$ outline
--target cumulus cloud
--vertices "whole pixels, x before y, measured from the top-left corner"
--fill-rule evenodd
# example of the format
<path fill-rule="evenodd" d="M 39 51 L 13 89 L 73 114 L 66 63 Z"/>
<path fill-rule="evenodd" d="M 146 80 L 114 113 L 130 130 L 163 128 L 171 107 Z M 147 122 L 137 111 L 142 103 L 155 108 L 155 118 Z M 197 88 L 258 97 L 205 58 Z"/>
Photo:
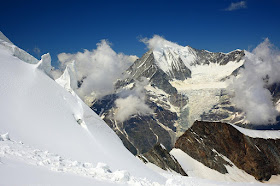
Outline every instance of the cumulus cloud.
<path fill-rule="evenodd" d="M 230 6 L 223 10 L 228 11 L 232 11 L 242 9 L 248 8 L 247 7 L 246 1 L 241 1 L 239 2 L 233 3 L 233 2 L 229 5 Z"/>
<path fill-rule="evenodd" d="M 168 47 L 166 48 L 170 47 L 175 48 L 181 47 L 181 46 L 173 42 L 171 42 L 162 37 L 158 35 L 154 35 L 152 38 L 148 39 L 149 38 L 144 38 L 140 40 L 142 42 L 147 45 L 148 48 L 150 49 L 159 50 L 163 50 L 161 49 Z"/>
<path fill-rule="evenodd" d="M 251 53 L 246 51 L 244 69 L 241 69 L 240 74 L 236 79 L 234 79 L 230 86 L 234 89 L 234 98 L 231 100 L 235 103 L 237 107 L 242 109 L 245 113 L 248 121 L 253 124 L 270 124 L 275 123 L 277 114 L 279 114 L 275 108 L 270 91 L 266 88 L 270 85 L 280 82 L 280 52 L 270 43 L 268 39 L 265 39 L 262 43 L 257 46 Z"/>
<path fill-rule="evenodd" d="M 114 83 L 117 79 L 121 77 L 122 73 L 137 59 L 137 56 L 128 56 L 121 53 L 116 53 L 111 47 L 109 41 L 103 40 L 97 44 L 97 48 L 91 51 L 87 50 L 73 54 L 62 53 L 57 56 L 60 62 L 60 68 L 64 69 L 68 63 L 75 61 L 76 67 L 76 75 L 79 81 L 83 82 L 80 87 L 75 92 L 83 99 L 88 96 L 95 99 L 108 94 L 112 93 L 114 89 Z"/>
<path fill-rule="evenodd" d="M 118 120 L 118 121 L 122 122 L 128 119 L 133 115 L 135 114 L 142 115 L 147 115 L 151 114 L 153 110 L 145 103 L 145 99 L 144 86 L 148 84 L 148 80 L 143 78 L 141 82 L 136 81 L 135 86 L 132 90 L 125 90 L 119 94 L 120 98 L 118 98 L 115 102 L 117 109 L 114 119 Z"/>

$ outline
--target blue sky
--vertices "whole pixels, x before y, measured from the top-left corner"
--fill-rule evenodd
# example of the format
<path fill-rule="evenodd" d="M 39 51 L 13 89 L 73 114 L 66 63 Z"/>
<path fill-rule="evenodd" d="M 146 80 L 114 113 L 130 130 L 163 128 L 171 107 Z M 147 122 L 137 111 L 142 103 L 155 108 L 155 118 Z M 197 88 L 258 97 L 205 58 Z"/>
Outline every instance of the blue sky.
<path fill-rule="evenodd" d="M 82 1 L 58 1 L 34 1 L 30 0 L 22 1 L 2 1 L 0 15 L 0 29 L 13 43 L 37 57 L 44 53 L 50 52 L 54 62 L 57 60 L 56 55 L 63 52 L 70 53 L 74 53 L 86 49 L 91 50 L 96 48 L 96 44 L 102 39 L 107 39 L 113 44 L 112 47 L 116 52 L 122 52 L 128 55 L 136 55 L 140 57 L 147 50 L 145 45 L 138 40 L 145 37 L 151 38 L 155 33 L 169 40 L 175 42 L 181 45 L 189 45 L 198 49 L 205 49 L 215 52 L 228 52 L 237 48 L 244 49 L 252 49 L 267 37 L 277 46 L 280 47 L 280 15 L 279 10 L 280 4 L 280 0 L 249 0 L 245 1 L 221 0 L 149 0 L 142 0 Z"/>

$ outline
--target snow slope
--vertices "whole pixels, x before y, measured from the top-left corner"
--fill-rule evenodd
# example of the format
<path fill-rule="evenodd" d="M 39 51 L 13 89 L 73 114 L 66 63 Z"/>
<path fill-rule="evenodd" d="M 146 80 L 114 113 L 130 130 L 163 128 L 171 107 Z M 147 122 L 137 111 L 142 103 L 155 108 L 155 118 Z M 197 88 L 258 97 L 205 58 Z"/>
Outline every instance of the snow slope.
<path fill-rule="evenodd" d="M 133 176 L 140 178 L 145 178 L 151 182 L 155 181 L 162 183 L 166 180 L 156 173 L 150 170 L 141 162 L 134 157 L 123 145 L 121 141 L 113 131 L 87 106 L 76 96 L 73 96 L 45 74 L 39 66 L 26 63 L 14 56 L 12 51 L 4 45 L 0 45 L 0 78 L 1 82 L 0 87 L 0 105 L 1 121 L 0 134 L 9 133 L 11 140 L 18 142 L 22 142 L 33 148 L 57 154 L 62 157 L 80 162 L 88 162 L 95 166 L 99 163 L 103 163 L 107 164 L 111 171 L 121 170 L 125 170 Z"/>
<path fill-rule="evenodd" d="M 237 126 L 233 124 L 230 124 L 238 130 L 245 135 L 249 136 L 250 137 L 255 138 L 272 139 L 279 139 L 280 137 L 280 130 L 258 130 L 248 129 Z"/>

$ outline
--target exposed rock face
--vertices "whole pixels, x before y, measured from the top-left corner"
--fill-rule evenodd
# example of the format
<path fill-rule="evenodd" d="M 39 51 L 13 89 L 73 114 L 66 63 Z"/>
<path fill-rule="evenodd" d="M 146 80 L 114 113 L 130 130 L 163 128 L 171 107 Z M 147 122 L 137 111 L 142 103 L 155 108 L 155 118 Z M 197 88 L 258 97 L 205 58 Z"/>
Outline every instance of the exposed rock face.
<path fill-rule="evenodd" d="M 139 115 L 135 115 L 123 122 L 118 121 L 114 120 L 113 116 L 115 112 L 115 107 L 114 102 L 119 96 L 115 94 L 106 96 L 102 99 L 95 102 L 91 108 L 98 114 L 102 116 L 107 124 L 116 132 L 123 142 L 126 147 L 135 155 L 149 151 L 157 143 L 161 143 L 165 145 L 168 150 L 171 150 L 175 141 L 171 136 L 169 132 L 175 132 L 176 128 L 174 124 L 178 118 L 177 114 L 170 111 L 160 106 L 155 103 L 148 100 L 146 101 L 149 106 L 155 114 L 151 115 L 143 116 Z"/>
<path fill-rule="evenodd" d="M 165 147 L 160 144 L 156 144 L 152 149 L 142 155 L 137 156 L 145 163 L 147 163 L 147 160 L 152 163 L 165 170 L 172 170 L 184 176 L 188 176 L 187 175 L 178 162 L 175 158 L 175 157 L 170 154 L 169 153 L 165 148 Z"/>
<path fill-rule="evenodd" d="M 244 50 L 236 50 L 231 52 L 227 54 L 219 52 L 220 53 L 217 53 L 209 52 L 205 50 L 202 50 L 192 49 L 196 51 L 198 57 L 195 63 L 199 65 L 203 65 L 212 63 L 216 63 L 222 65 L 224 65 L 231 61 L 240 61 L 245 54 Z"/>
<path fill-rule="evenodd" d="M 199 161 L 208 167 L 216 170 L 224 174 L 228 172 L 225 165 L 232 165 L 223 156 L 229 159 L 236 166 L 254 177 L 260 181 L 264 181 L 269 180 L 272 175 L 280 174 L 280 139 L 271 139 L 253 138 L 245 135 L 229 124 L 217 122 L 210 122 L 196 121 L 191 128 L 184 133 L 176 142 L 175 147 L 182 150 L 193 158 Z"/>
<path fill-rule="evenodd" d="M 170 80 L 178 78 L 178 79 L 183 80 L 188 78 L 191 77 L 191 71 L 184 64 L 180 58 L 176 59 L 178 58 L 173 57 L 174 63 L 172 63 L 170 71 L 166 73 L 156 65 L 156 63 L 154 55 L 152 50 L 151 50 L 146 53 L 139 59 L 135 61 L 133 65 L 129 67 L 129 69 L 125 73 L 130 75 L 129 76 L 123 80 L 119 80 L 116 84 L 116 89 L 120 88 L 129 84 L 137 80 L 139 81 L 142 77 L 148 78 L 150 81 L 152 86 L 154 86 L 162 90 L 168 94 L 170 95 L 170 101 L 175 105 L 177 105 L 177 98 L 179 97 L 178 92 L 169 82 Z M 183 103 L 186 104 L 186 98 Z M 176 63 L 176 68 L 175 66 Z"/>

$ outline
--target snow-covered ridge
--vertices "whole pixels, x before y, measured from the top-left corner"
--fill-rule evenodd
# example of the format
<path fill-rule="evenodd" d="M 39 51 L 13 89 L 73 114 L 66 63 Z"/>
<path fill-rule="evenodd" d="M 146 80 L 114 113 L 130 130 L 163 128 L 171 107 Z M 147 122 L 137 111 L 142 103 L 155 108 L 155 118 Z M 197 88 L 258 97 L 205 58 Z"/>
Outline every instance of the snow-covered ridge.
<path fill-rule="evenodd" d="M 177 69 L 183 68 L 181 62 L 182 62 L 184 66 L 192 71 L 196 65 L 200 65 L 209 64 L 209 62 L 218 63 L 222 63 L 222 65 L 231 61 L 238 62 L 242 56 L 242 50 L 238 49 L 228 53 L 224 53 L 220 52 L 218 53 L 210 52 L 206 50 L 198 50 L 193 48 L 189 46 L 181 46 L 175 43 L 166 40 L 156 35 L 155 37 L 146 42 L 151 50 L 152 49 L 155 59 L 157 66 L 166 73 L 169 74 L 174 70 L 180 71 Z"/>
<path fill-rule="evenodd" d="M 0 49 L 4 49 L 9 51 L 13 56 L 17 57 L 23 61 L 32 64 L 37 64 L 39 60 L 38 60 L 34 57 L 23 50 L 14 45 L 0 30 Z"/>
<path fill-rule="evenodd" d="M 229 124 L 245 135 L 253 138 L 257 138 L 270 139 L 280 139 L 280 130 L 258 130 L 248 129 L 237 126 L 233 124 Z"/>

